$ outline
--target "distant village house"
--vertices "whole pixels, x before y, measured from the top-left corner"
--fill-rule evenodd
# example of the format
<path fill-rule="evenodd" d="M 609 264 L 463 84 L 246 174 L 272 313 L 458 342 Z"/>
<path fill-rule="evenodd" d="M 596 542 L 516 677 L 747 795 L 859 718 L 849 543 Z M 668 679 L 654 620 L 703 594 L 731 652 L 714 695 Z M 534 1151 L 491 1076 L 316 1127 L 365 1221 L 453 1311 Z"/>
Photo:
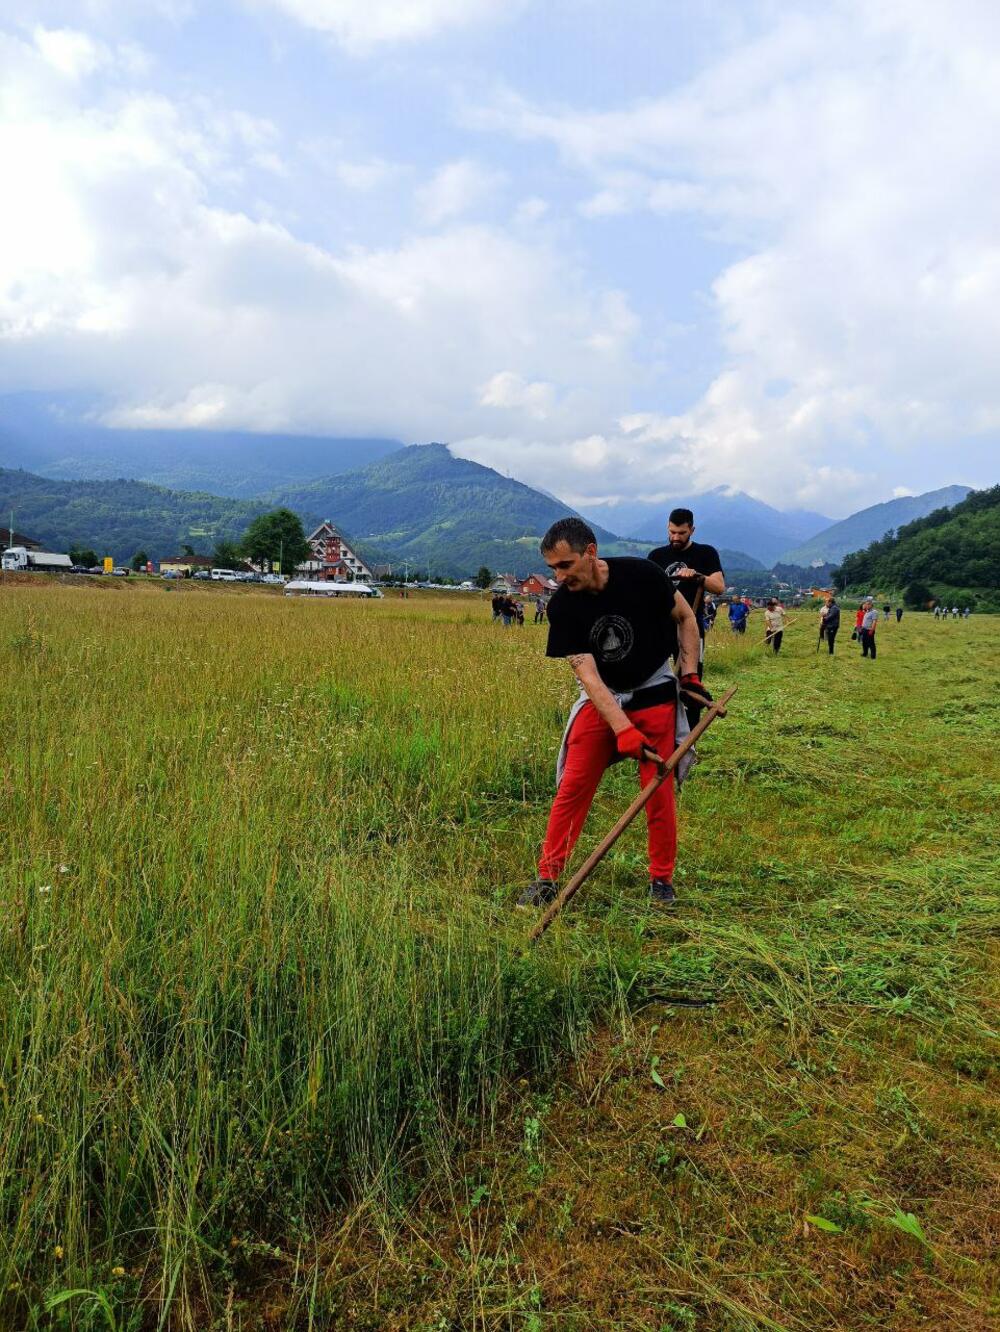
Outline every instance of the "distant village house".
<path fill-rule="evenodd" d="M 161 560 L 159 564 L 160 574 L 171 573 L 187 576 L 197 571 L 205 569 L 210 570 L 214 565 L 212 557 L 205 555 L 184 555 Z"/>
<path fill-rule="evenodd" d="M 520 586 L 520 592 L 522 596 L 533 597 L 541 596 L 547 597 L 557 590 L 557 583 L 550 577 L 539 574 L 531 574 L 528 578 L 524 579 Z"/>
<path fill-rule="evenodd" d="M 351 581 L 369 583 L 373 581 L 373 573 L 332 524 L 326 520 L 307 539 L 312 551 L 312 558 L 297 567 L 296 572 L 315 581 Z"/>

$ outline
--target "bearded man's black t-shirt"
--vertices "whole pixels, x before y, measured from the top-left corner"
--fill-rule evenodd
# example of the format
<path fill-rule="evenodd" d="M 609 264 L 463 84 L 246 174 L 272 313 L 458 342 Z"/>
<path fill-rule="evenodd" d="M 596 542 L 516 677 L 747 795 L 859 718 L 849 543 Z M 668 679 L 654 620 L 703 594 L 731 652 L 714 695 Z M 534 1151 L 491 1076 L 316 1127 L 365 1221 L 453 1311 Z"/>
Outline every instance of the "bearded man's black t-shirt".
<path fill-rule="evenodd" d="M 676 578 L 675 570 L 686 567 L 706 576 L 722 571 L 721 560 L 717 548 L 704 543 L 691 542 L 686 549 L 678 550 L 669 544 L 652 550 L 647 558 L 660 567 L 689 604 L 694 605 L 698 590 L 702 585 L 700 580 L 692 578 Z M 700 634 L 704 637 L 704 620 L 699 608 L 698 619 Z"/>
<path fill-rule="evenodd" d="M 593 655 L 601 679 L 612 691 L 623 692 L 637 688 L 677 652 L 676 628 L 671 615 L 676 594 L 670 581 L 649 559 L 614 557 L 606 559 L 609 575 L 607 584 L 600 592 L 570 591 L 563 585 L 548 602 L 549 632 L 546 656 L 561 657 L 586 653 Z"/>

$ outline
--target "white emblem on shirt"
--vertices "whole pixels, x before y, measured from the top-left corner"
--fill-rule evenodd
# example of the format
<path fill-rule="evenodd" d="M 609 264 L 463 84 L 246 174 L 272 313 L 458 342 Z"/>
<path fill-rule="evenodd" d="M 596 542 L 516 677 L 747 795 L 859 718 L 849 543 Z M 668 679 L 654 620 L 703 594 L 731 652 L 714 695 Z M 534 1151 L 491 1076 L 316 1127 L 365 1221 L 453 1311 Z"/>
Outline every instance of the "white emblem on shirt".
<path fill-rule="evenodd" d="M 604 615 L 596 621 L 590 631 L 589 640 L 596 657 L 609 664 L 622 661 L 630 652 L 634 644 L 635 636 L 632 625 L 623 617 L 616 615 Z"/>

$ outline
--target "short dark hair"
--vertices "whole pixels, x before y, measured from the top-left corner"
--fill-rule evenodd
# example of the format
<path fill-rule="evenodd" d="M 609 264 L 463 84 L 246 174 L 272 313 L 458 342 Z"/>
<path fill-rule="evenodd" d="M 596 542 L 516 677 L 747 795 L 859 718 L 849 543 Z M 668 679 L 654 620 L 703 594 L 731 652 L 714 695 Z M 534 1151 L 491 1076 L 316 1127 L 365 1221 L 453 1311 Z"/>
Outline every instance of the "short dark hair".
<path fill-rule="evenodd" d="M 669 513 L 668 522 L 677 525 L 694 525 L 694 516 L 692 510 L 685 508 L 675 508 Z"/>
<path fill-rule="evenodd" d="M 575 516 L 568 516 L 553 523 L 540 541 L 540 550 L 543 555 L 553 550 L 560 542 L 565 541 L 575 553 L 582 554 L 590 544 L 596 544 L 596 537 L 592 529 L 582 518 Z"/>

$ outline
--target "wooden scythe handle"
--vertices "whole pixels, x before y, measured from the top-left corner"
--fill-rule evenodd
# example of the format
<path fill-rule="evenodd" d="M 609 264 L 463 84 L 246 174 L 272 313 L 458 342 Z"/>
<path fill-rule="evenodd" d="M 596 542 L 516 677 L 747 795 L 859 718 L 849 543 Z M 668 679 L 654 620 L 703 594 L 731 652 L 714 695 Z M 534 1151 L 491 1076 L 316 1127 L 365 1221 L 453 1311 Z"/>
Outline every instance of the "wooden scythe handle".
<path fill-rule="evenodd" d="M 614 826 L 549 906 L 531 931 L 529 939 L 533 943 L 541 936 L 578 890 L 666 778 L 672 774 L 679 761 L 708 728 L 717 717 L 726 716 L 726 707 L 736 691 L 735 685 L 709 706 L 699 721 L 668 758 L 662 762 L 659 772 L 640 792 Z"/>

